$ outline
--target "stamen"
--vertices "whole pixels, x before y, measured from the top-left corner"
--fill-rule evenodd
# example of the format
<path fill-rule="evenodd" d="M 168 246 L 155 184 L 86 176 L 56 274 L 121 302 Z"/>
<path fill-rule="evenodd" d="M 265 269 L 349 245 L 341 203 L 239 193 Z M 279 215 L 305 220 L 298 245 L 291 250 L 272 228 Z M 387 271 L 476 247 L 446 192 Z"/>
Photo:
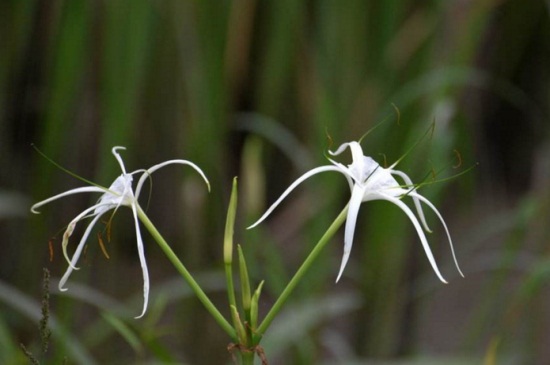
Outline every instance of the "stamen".
<path fill-rule="evenodd" d="M 109 222 L 106 227 L 107 239 L 108 242 L 112 241 L 111 240 L 111 233 L 112 223 L 112 219 L 110 219 Z"/>
<path fill-rule="evenodd" d="M 53 250 L 53 239 L 49 239 L 51 240 L 48 240 L 49 254 L 49 261 L 52 262 L 53 262 L 54 251 Z"/>
<path fill-rule="evenodd" d="M 328 142 L 328 144 L 327 149 L 330 150 L 333 144 L 334 143 L 332 138 L 328 130 L 328 127 L 325 127 L 325 134 L 327 138 Z"/>
<path fill-rule="evenodd" d="M 435 126 L 436 122 L 435 121 L 435 117 L 430 127 L 429 132 L 430 130 L 430 135 L 429 139 L 431 140 L 433 138 L 435 130 Z"/>
<path fill-rule="evenodd" d="M 400 123 L 400 111 L 398 107 L 393 103 L 391 103 L 391 104 L 395 110 L 397 115 L 397 124 L 398 126 L 402 125 Z"/>
<path fill-rule="evenodd" d="M 387 161 L 387 157 L 386 154 L 382 153 L 379 153 L 379 155 L 383 157 L 384 163 L 384 168 L 387 169 L 388 167 Z"/>
<path fill-rule="evenodd" d="M 106 258 L 109 259 L 110 259 L 110 257 L 107 252 L 100 232 L 97 233 L 98 240 L 101 250 Z"/>
<path fill-rule="evenodd" d="M 106 228 L 105 229 L 107 239 L 107 243 L 111 241 L 111 234 L 112 222 L 114 215 L 115 212 L 113 211 L 110 215 L 109 219 L 105 221 L 106 220 L 102 220 L 102 223 L 105 224 Z"/>
<path fill-rule="evenodd" d="M 35 145 L 31 143 L 31 145 L 35 150 L 38 153 L 49 162 L 64 172 L 77 179 L 81 181 L 104 190 L 108 190 L 108 189 L 100 185 L 80 176 L 74 173 L 60 165 L 50 158 Z"/>
<path fill-rule="evenodd" d="M 395 162 L 390 166 L 391 169 L 395 168 L 407 155 L 419 145 L 426 136 L 429 136 L 429 139 L 432 139 L 434 133 L 435 127 L 435 121 L 431 123 L 431 124 L 426 131 L 411 147 L 407 149 L 403 155 Z"/>
<path fill-rule="evenodd" d="M 454 149 L 453 152 L 454 152 L 456 156 L 458 161 L 456 165 L 455 165 L 452 167 L 456 169 L 462 165 L 462 158 L 460 152 L 456 149 Z"/>

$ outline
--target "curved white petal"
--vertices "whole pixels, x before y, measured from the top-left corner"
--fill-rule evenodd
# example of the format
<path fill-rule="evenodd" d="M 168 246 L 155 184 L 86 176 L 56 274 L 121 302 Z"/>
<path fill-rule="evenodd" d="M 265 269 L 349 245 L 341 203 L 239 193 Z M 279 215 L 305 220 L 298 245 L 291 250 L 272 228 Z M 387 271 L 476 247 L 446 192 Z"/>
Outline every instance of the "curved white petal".
<path fill-rule="evenodd" d="M 420 200 L 427 205 L 428 205 L 437 216 L 441 222 L 445 230 L 450 246 L 450 247 L 455 265 L 458 271 L 463 278 L 465 276 L 464 275 L 459 266 L 458 261 L 456 257 L 450 233 L 446 224 L 441 214 L 440 213 L 432 203 L 426 198 L 419 194 L 414 193 L 416 194 L 414 195 Z"/>
<path fill-rule="evenodd" d="M 315 168 L 305 173 L 292 183 L 283 193 L 256 222 L 247 228 L 248 229 L 254 228 L 258 225 L 270 215 L 273 210 L 277 207 L 288 194 L 302 182 L 308 178 L 316 174 L 327 171 L 334 171 L 344 173 L 341 169 L 335 166 L 328 165 Z"/>
<path fill-rule="evenodd" d="M 76 269 L 76 264 L 78 261 L 87 239 L 92 229 L 97 222 L 101 217 L 103 215 L 99 214 L 99 215 L 95 216 L 86 229 L 74 253 L 72 258 L 69 263 L 69 266 L 62 278 L 60 280 L 58 286 L 60 291 L 65 291 L 68 289 L 63 287 L 74 269 Z M 66 252 L 63 253 L 66 254 Z"/>
<path fill-rule="evenodd" d="M 350 189 L 350 194 L 352 191 L 355 183 L 354 181 L 351 173 L 348 167 L 344 166 L 344 165 L 329 158 L 327 159 L 336 166 L 345 177 L 348 182 Z"/>
<path fill-rule="evenodd" d="M 126 174 L 126 172 L 124 164 L 122 159 L 120 155 L 117 151 L 120 150 L 126 150 L 126 148 L 122 146 L 116 146 L 112 148 L 112 153 L 115 157 L 119 163 L 121 170 L 123 174 Z"/>
<path fill-rule="evenodd" d="M 37 214 L 41 214 L 36 209 L 42 206 L 60 198 L 70 195 L 75 194 L 88 192 L 92 192 L 105 193 L 108 189 L 92 186 L 88 186 L 86 187 L 82 187 L 69 190 L 39 202 L 35 204 L 31 207 L 31 212 Z"/>
<path fill-rule="evenodd" d="M 135 170 L 129 173 L 126 174 L 128 175 L 134 175 L 140 173 L 146 172 L 148 170 L 146 169 L 139 169 Z"/>
<path fill-rule="evenodd" d="M 137 319 L 143 317 L 147 309 L 148 304 L 149 290 L 150 286 L 148 270 L 145 257 L 144 250 L 144 246 L 143 241 L 141 235 L 137 213 L 137 209 L 135 204 L 132 204 L 132 210 L 134 218 L 137 244 L 138 254 L 142 271 L 143 279 L 144 282 L 143 287 L 143 291 L 144 301 L 142 313 L 139 316 L 135 317 Z"/>
<path fill-rule="evenodd" d="M 349 145 L 352 155 L 352 159 L 353 163 L 362 163 L 362 162 L 364 155 L 361 146 L 358 142 L 354 141 L 349 143 Z"/>
<path fill-rule="evenodd" d="M 349 143 L 344 143 L 340 145 L 334 152 L 329 150 L 328 152 L 332 155 L 335 156 L 340 154 L 351 144 Z"/>
<path fill-rule="evenodd" d="M 99 207 L 106 205 L 102 203 L 103 204 L 97 204 L 93 206 L 86 209 L 76 216 L 68 225 L 63 235 L 62 246 L 62 251 L 65 258 L 68 263 L 74 270 L 78 270 L 78 268 L 72 264 L 67 252 L 67 247 L 69 239 L 72 234 L 77 223 L 81 220 L 85 218 L 93 211 Z M 103 211 L 97 215 L 100 216 L 107 211 Z M 85 233 L 83 237 L 88 237 Z M 96 214 L 91 214 L 94 215 Z"/>
<path fill-rule="evenodd" d="M 360 161 L 364 155 L 362 149 L 361 145 L 357 141 L 354 141 L 350 142 L 344 143 L 339 146 L 336 151 L 333 152 L 329 150 L 329 153 L 334 156 L 341 154 L 347 147 L 349 147 L 351 151 L 352 155 L 352 159 L 355 163 L 355 161 Z"/>
<path fill-rule="evenodd" d="M 441 274 L 438 268 L 431 250 L 421 226 L 416 217 L 407 205 L 400 200 L 399 199 L 381 194 L 378 194 L 378 199 L 382 200 L 386 200 L 398 206 L 409 218 L 413 224 L 421 241 L 427 257 L 434 271 L 438 277 L 443 283 L 448 283 Z"/>
<path fill-rule="evenodd" d="M 364 188 L 356 184 L 353 189 L 349 205 L 346 221 L 344 241 L 344 249 L 343 256 L 339 272 L 337 277 L 336 282 L 338 282 L 340 278 L 349 259 L 350 254 L 353 242 L 355 228 L 358 214 L 365 190 Z"/>
<path fill-rule="evenodd" d="M 414 185 L 411 179 L 406 174 L 401 171 L 395 170 L 390 170 L 391 174 L 393 174 L 401 177 L 409 187 L 413 190 L 407 194 L 413 198 L 414 204 L 423 226 L 425 230 L 431 233 L 433 231 L 429 227 L 427 223 L 424 215 L 423 210 L 418 197 L 419 194 L 413 194 L 414 190 Z"/>
<path fill-rule="evenodd" d="M 210 192 L 210 184 L 207 178 L 201 169 L 195 164 L 189 161 L 180 159 L 176 159 L 174 160 L 169 160 L 153 166 L 150 168 L 144 171 L 136 187 L 135 194 L 136 198 L 139 197 L 142 187 L 145 181 L 152 173 L 161 168 L 167 165 L 172 164 L 179 164 L 188 165 L 194 169 L 199 173 L 206 183 Z"/>
<path fill-rule="evenodd" d="M 350 172 L 343 171 L 342 172 L 346 178 L 347 181 L 350 189 L 350 193 L 354 191 L 353 190 L 355 184 L 353 180 L 353 179 L 349 173 Z"/>

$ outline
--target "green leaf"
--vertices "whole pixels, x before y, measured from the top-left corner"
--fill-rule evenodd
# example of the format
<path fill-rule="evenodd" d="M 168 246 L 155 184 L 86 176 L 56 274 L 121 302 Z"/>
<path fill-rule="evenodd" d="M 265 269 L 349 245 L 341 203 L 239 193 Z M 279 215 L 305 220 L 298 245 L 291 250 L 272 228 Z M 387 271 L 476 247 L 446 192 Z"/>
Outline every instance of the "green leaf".
<path fill-rule="evenodd" d="M 265 281 L 261 281 L 257 288 L 252 297 L 251 303 L 250 314 L 250 325 L 253 330 L 257 327 L 258 314 L 259 300 L 264 282 Z"/>
<path fill-rule="evenodd" d="M 240 245 L 238 245 L 239 264 L 241 287 L 242 299 L 242 303 L 245 313 L 250 313 L 251 303 L 251 294 L 250 283 L 246 263 L 242 249 Z"/>
<path fill-rule="evenodd" d="M 232 318 L 235 325 L 235 328 L 240 344 L 247 346 L 247 334 L 244 326 L 241 320 L 240 316 L 236 307 L 232 305 L 230 306 L 231 314 Z"/>

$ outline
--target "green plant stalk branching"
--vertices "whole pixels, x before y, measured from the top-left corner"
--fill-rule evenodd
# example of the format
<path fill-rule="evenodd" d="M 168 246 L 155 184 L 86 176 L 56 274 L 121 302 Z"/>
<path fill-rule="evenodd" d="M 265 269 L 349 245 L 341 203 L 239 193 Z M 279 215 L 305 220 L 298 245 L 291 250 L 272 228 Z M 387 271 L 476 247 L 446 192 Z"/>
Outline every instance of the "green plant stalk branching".
<path fill-rule="evenodd" d="M 287 285 L 257 329 L 256 331 L 258 335 L 262 336 L 268 328 L 273 320 L 287 300 L 297 285 L 319 255 L 323 249 L 334 235 L 346 219 L 348 209 L 348 205 L 345 207 L 333 222 L 315 246 Z"/>
<path fill-rule="evenodd" d="M 236 178 L 233 183 L 233 189 L 228 212 L 224 242 L 224 263 L 228 287 L 228 293 L 230 308 L 234 325 L 232 326 L 214 305 L 170 247 L 139 205 L 137 207 L 137 213 L 140 220 L 150 233 L 173 265 L 186 281 L 207 310 L 225 332 L 229 335 L 232 340 L 245 346 L 256 345 L 260 342 L 261 338 L 303 277 L 324 248 L 346 219 L 348 206 L 344 208 L 317 243 L 280 295 L 257 329 L 253 331 L 246 331 L 237 309 L 232 272 L 233 230 L 236 212 L 237 188 Z M 239 261 L 243 300 L 243 307 L 246 323 L 257 322 L 257 315 L 257 308 L 261 284 L 252 297 L 244 256 L 241 248 L 239 246 Z M 241 352 L 241 358 L 244 364 L 253 363 L 254 352 Z"/>
<path fill-rule="evenodd" d="M 150 233 L 173 265 L 189 285 L 197 297 L 223 330 L 235 341 L 237 340 L 237 335 L 234 329 L 231 325 L 219 311 L 204 292 L 200 286 L 195 280 L 159 232 L 139 205 L 137 205 L 137 213 L 140 220 Z"/>

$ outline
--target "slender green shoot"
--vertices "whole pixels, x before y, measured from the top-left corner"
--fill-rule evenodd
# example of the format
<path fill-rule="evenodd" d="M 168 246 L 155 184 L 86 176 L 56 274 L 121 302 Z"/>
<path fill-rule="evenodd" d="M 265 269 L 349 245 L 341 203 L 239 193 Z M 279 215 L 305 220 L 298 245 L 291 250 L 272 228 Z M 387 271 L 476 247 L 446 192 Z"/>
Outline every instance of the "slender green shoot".
<path fill-rule="evenodd" d="M 345 207 L 333 222 L 309 254 L 296 273 L 287 285 L 257 329 L 256 331 L 258 335 L 262 336 L 268 328 L 273 320 L 279 312 L 288 299 L 288 298 L 308 270 L 324 248 L 346 219 L 348 209 L 348 205 Z"/>
<path fill-rule="evenodd" d="M 235 294 L 232 267 L 233 259 L 233 243 L 234 227 L 236 214 L 238 193 L 237 192 L 237 179 L 236 176 L 233 180 L 233 186 L 227 214 L 224 238 L 224 264 L 227 287 L 228 298 L 230 306 L 237 307 Z"/>
<path fill-rule="evenodd" d="M 105 190 L 105 191 L 109 191 L 109 189 L 78 175 L 62 166 L 49 157 L 43 152 L 36 146 L 36 145 L 32 144 L 31 145 L 35 150 L 38 153 L 49 162 L 64 172 L 77 179 L 88 184 L 92 185 Z"/>
<path fill-rule="evenodd" d="M 234 340 L 237 341 L 237 336 L 234 329 L 231 325 L 219 311 L 204 292 L 200 286 L 195 280 L 159 232 L 139 205 L 137 205 L 137 211 L 139 219 L 148 230 L 169 260 L 189 285 L 197 297 L 223 330 Z"/>

